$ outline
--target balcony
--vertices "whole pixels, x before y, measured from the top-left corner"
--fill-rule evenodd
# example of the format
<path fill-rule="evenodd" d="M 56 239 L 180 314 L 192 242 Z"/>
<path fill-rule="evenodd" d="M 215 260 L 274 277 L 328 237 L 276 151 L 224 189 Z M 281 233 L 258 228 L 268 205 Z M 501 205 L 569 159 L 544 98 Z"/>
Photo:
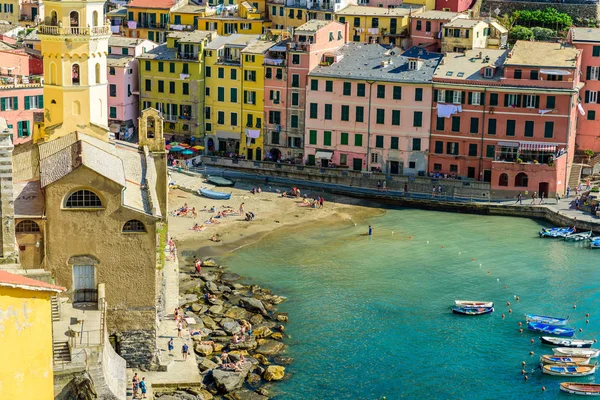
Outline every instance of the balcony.
<path fill-rule="evenodd" d="M 128 28 L 133 29 L 167 29 L 169 25 L 168 23 L 163 23 L 152 21 L 126 21 L 126 24 Z"/>
<path fill-rule="evenodd" d="M 177 54 L 177 58 L 181 59 L 192 60 L 198 60 L 198 53 L 188 53 L 178 52 Z"/>
<path fill-rule="evenodd" d="M 287 43 L 287 50 L 290 51 L 295 51 L 310 52 L 312 43 L 300 42 L 296 43 Z"/>
<path fill-rule="evenodd" d="M 240 58 L 238 57 L 218 57 L 217 62 L 217 63 L 226 64 L 234 64 L 239 65 L 240 63 Z"/>
<path fill-rule="evenodd" d="M 175 115 L 163 113 L 160 113 L 160 115 L 164 120 L 166 122 L 177 122 L 179 116 Z"/>
<path fill-rule="evenodd" d="M 286 61 L 285 57 L 268 57 L 264 59 L 264 65 L 279 66 L 284 66 L 286 65 Z"/>
<path fill-rule="evenodd" d="M 16 89 L 35 88 L 41 88 L 43 85 L 41 76 L 24 76 L 4 75 L 0 75 L 0 90 Z"/>
<path fill-rule="evenodd" d="M 64 27 L 48 25 L 42 25 L 44 24 L 38 26 L 38 34 L 45 35 L 73 36 L 98 36 L 111 35 L 111 28 L 109 24 L 103 26 L 93 27 Z"/>

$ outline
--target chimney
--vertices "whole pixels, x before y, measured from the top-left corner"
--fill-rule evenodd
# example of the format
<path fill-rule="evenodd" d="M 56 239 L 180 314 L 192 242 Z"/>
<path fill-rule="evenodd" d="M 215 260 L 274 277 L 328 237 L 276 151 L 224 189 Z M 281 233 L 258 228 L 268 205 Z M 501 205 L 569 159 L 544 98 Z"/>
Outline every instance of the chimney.
<path fill-rule="evenodd" d="M 345 31 L 344 44 L 346 44 L 349 42 L 350 30 L 350 26 L 348 21 L 346 21 L 345 24 Z"/>

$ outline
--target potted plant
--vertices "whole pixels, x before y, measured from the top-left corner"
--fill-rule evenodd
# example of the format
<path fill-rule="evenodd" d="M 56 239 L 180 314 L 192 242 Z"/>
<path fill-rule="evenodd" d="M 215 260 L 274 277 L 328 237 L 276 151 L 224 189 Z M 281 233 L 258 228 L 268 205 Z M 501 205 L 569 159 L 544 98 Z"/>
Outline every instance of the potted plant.
<path fill-rule="evenodd" d="M 521 164 L 522 162 L 523 164 L 523 160 L 521 158 L 517 158 L 517 163 Z"/>
<path fill-rule="evenodd" d="M 589 162 L 592 156 L 593 158 L 594 154 L 594 151 L 590 149 L 587 149 L 583 151 L 584 155 L 587 157 L 587 161 L 585 162 Z"/>

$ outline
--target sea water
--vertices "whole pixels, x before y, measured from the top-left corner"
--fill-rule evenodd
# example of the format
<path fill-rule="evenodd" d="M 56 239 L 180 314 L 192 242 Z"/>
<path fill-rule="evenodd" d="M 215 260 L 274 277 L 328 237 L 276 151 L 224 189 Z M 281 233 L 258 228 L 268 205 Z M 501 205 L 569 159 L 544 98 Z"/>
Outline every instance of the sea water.
<path fill-rule="evenodd" d="M 287 354 L 296 360 L 285 368 L 289 378 L 273 387 L 279 399 L 430 399 L 514 399 L 563 397 L 559 391 L 559 381 L 595 382 L 595 377 L 563 379 L 531 371 L 538 365 L 540 354 L 552 354 L 551 346 L 540 345 L 539 334 L 527 331 L 524 314 L 531 313 L 570 318 L 570 327 L 582 328 L 579 338 L 600 338 L 599 284 L 600 280 L 600 251 L 591 250 L 582 244 L 538 238 L 541 222 L 527 219 L 456 214 L 407 209 L 387 211 L 384 215 L 357 225 L 350 221 L 326 228 L 322 227 L 282 233 L 276 232 L 257 244 L 245 247 L 222 260 L 235 272 L 290 299 L 279 306 L 279 311 L 289 313 Z M 494 314 L 473 317 L 453 315 L 450 309 L 455 299 L 495 301 Z M 373 237 L 366 236 L 368 223 L 374 227 Z M 522 368 L 527 372 L 528 382 L 522 376 Z M 519 332 L 519 322 L 523 323 L 523 333 Z"/>

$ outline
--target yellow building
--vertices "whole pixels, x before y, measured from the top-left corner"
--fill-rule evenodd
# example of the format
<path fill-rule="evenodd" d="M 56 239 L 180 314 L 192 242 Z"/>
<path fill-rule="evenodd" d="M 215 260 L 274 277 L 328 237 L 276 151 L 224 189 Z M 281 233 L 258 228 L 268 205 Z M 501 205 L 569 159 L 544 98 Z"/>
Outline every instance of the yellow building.
<path fill-rule="evenodd" d="M 139 56 L 140 92 L 140 104 L 141 110 L 152 107 L 161 112 L 165 122 L 164 131 L 166 135 L 172 135 L 175 140 L 188 142 L 192 137 L 197 138 L 204 136 L 204 104 L 205 100 L 204 53 L 204 48 L 216 34 L 212 32 L 200 31 L 190 32 L 173 32 L 168 35 L 166 43 Z"/>
<path fill-rule="evenodd" d="M 401 40 L 409 36 L 410 17 L 424 11 L 425 7 L 413 6 L 398 6 L 394 8 L 386 8 L 362 6 L 351 5 L 343 9 L 336 13 L 336 19 L 341 23 L 349 22 L 351 31 L 350 36 L 351 40 L 355 42 L 389 44 L 401 45 Z"/>
<path fill-rule="evenodd" d="M 508 37 L 508 30 L 497 22 L 493 20 L 455 19 L 444 24 L 443 29 L 441 51 L 444 52 L 465 52 L 463 51 L 479 48 L 493 48 L 497 49 L 501 46 L 506 45 Z"/>
<path fill-rule="evenodd" d="M 52 315 L 51 317 L 51 297 L 65 290 L 64 288 L 3 271 L 0 271 L 0 338 L 3 347 L 0 353 L 0 399 L 31 399 L 50 400 L 54 399 Z"/>
<path fill-rule="evenodd" d="M 126 5 L 127 11 L 127 18 L 124 24 L 123 31 L 124 35 L 128 37 L 147 39 L 159 43 L 165 43 L 168 32 L 170 13 L 187 4 L 186 0 L 132 0 Z"/>
<path fill-rule="evenodd" d="M 3 0 L 0 4 L 0 19 L 8 22 L 12 25 L 19 25 L 20 15 L 21 17 L 20 10 L 20 0 Z"/>
<path fill-rule="evenodd" d="M 206 144 L 208 152 L 241 154 L 248 159 L 262 159 L 264 152 L 263 140 L 264 88 L 264 55 L 270 47 L 275 46 L 274 42 L 259 40 L 257 35 L 246 35 L 237 34 L 226 37 L 218 37 L 206 46 L 205 54 L 206 58 Z"/>

